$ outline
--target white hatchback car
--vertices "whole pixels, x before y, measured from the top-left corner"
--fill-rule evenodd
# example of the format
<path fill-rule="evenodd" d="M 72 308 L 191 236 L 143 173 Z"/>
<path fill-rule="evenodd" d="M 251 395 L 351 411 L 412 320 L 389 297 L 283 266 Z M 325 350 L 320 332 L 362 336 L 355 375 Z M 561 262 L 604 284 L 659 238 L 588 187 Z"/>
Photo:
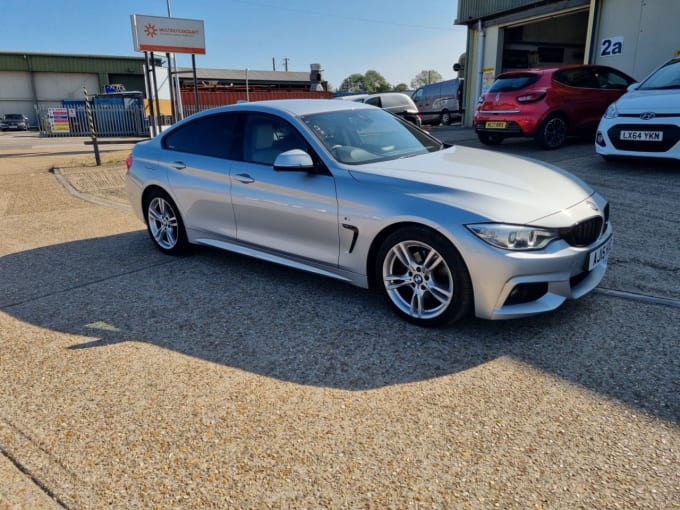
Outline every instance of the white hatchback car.
<path fill-rule="evenodd" d="M 607 159 L 616 156 L 680 159 L 680 56 L 669 61 L 654 71 L 643 82 L 630 85 L 627 93 L 610 105 L 600 121 L 596 137 L 595 146 L 596 152 Z"/>

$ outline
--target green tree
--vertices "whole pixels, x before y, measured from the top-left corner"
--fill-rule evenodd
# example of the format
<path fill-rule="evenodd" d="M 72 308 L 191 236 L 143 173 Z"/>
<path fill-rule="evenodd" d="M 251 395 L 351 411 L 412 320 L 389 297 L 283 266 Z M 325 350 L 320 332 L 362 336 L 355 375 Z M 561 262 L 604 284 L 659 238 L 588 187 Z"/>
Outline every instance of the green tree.
<path fill-rule="evenodd" d="M 394 90 L 397 92 L 403 92 L 407 90 L 408 90 L 408 85 L 404 83 L 400 83 L 394 87 Z"/>
<path fill-rule="evenodd" d="M 422 86 L 437 82 L 442 81 L 443 77 L 440 73 L 434 70 L 422 70 L 411 82 L 411 86 L 414 90 Z"/>
<path fill-rule="evenodd" d="M 344 79 L 339 88 L 339 91 L 344 92 L 360 92 L 365 90 L 364 81 L 364 74 L 356 73 L 351 75 Z"/>
<path fill-rule="evenodd" d="M 392 89 L 391 85 L 386 80 L 381 74 L 374 70 L 368 70 L 365 74 L 355 73 L 344 79 L 339 88 L 339 91 L 344 92 L 364 92 L 369 94 L 388 91 Z"/>
<path fill-rule="evenodd" d="M 366 92 L 370 94 L 371 93 L 385 92 L 390 90 L 393 88 L 391 86 L 381 74 L 374 70 L 368 70 L 364 76 L 364 83 Z"/>

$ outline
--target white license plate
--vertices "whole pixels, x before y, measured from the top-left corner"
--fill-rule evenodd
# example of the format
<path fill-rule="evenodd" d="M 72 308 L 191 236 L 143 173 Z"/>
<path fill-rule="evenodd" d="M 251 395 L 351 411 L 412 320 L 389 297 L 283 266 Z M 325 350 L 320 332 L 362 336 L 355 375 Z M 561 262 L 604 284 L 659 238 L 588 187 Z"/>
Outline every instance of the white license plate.
<path fill-rule="evenodd" d="M 620 139 L 628 141 L 641 141 L 658 142 L 663 141 L 663 131 L 647 131 L 625 130 L 620 131 Z"/>
<path fill-rule="evenodd" d="M 594 250 L 589 254 L 589 262 L 588 269 L 589 271 L 606 262 L 613 245 L 613 236 L 611 236 L 604 243 Z"/>

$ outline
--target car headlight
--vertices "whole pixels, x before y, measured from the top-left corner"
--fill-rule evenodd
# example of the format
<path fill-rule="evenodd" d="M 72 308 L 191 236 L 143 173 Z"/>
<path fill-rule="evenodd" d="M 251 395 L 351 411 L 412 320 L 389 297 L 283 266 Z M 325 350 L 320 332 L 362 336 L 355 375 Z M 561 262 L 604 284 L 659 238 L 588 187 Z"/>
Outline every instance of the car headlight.
<path fill-rule="evenodd" d="M 559 232 L 555 229 L 550 229 L 535 227 L 518 225 L 487 223 L 477 224 L 466 225 L 469 230 L 481 239 L 491 245 L 502 249 L 524 251 L 542 249 L 555 239 L 559 238 Z"/>
<path fill-rule="evenodd" d="M 618 117 L 618 110 L 616 105 L 616 101 L 615 103 L 610 104 L 606 111 L 604 115 L 605 118 L 609 119 L 613 119 L 617 117 Z"/>

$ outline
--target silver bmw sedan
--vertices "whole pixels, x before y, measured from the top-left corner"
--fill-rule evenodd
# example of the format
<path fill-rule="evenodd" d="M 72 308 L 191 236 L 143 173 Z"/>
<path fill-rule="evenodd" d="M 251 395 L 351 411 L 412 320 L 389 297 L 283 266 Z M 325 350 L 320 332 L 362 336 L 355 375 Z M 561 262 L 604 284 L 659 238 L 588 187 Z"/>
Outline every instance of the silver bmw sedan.
<path fill-rule="evenodd" d="M 377 288 L 398 315 L 420 326 L 440 326 L 471 315 L 487 319 L 517 318 L 553 310 L 569 298 L 579 298 L 595 288 L 604 276 L 613 240 L 607 201 L 575 176 L 547 164 L 488 151 L 446 145 L 411 124 L 373 106 L 340 100 L 281 100 L 238 104 L 205 111 L 187 118 L 151 140 L 137 144 L 127 161 L 127 192 L 132 205 L 158 249 L 170 255 L 185 253 L 192 244 L 211 246 L 331 277 L 365 288 Z"/>

